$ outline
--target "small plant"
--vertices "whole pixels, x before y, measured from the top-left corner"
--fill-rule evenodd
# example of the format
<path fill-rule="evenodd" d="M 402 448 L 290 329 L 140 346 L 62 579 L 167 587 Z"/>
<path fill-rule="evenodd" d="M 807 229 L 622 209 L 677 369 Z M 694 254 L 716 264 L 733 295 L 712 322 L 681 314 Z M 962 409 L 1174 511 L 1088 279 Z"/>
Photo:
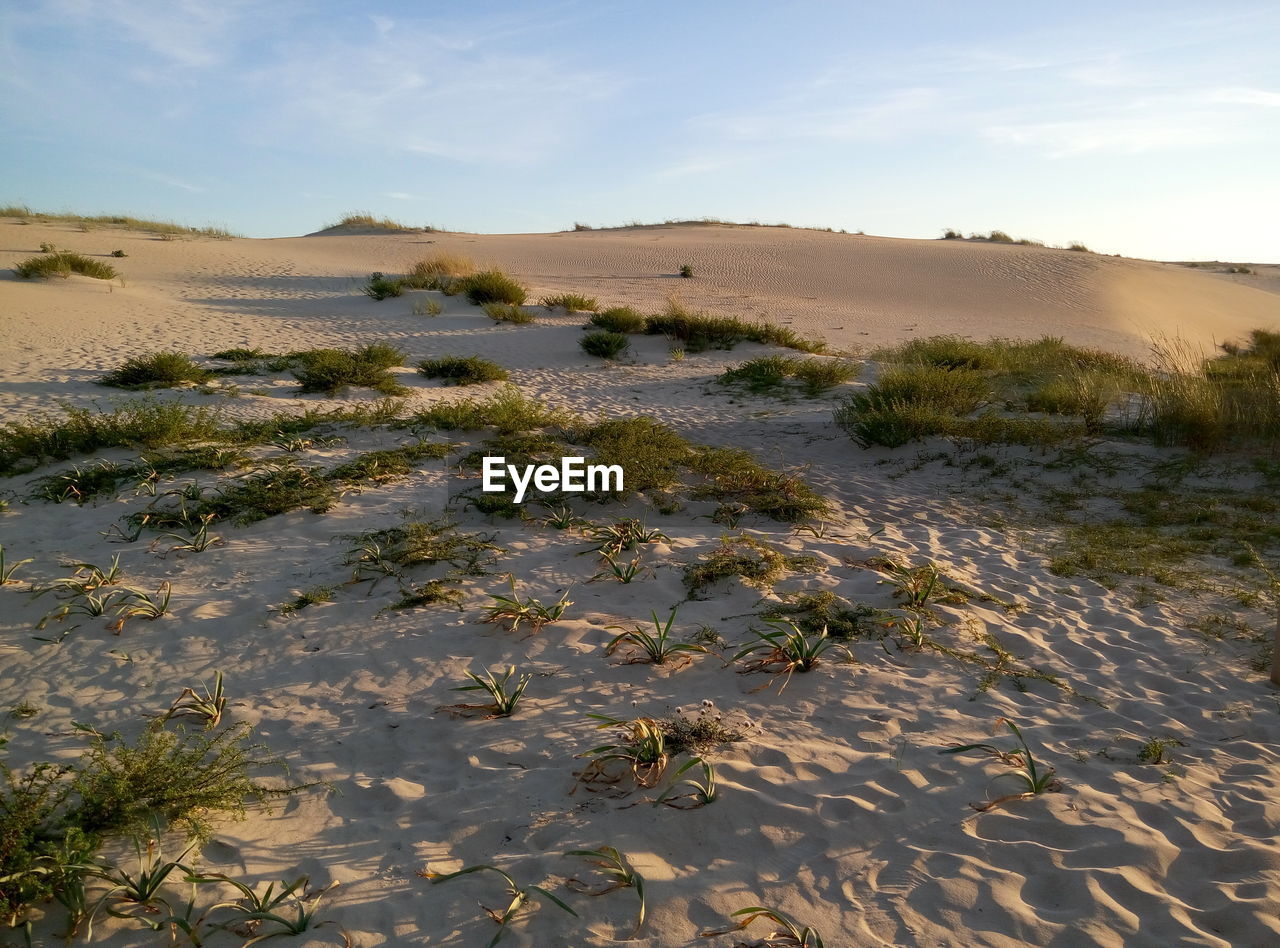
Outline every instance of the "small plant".
<path fill-rule="evenodd" d="M 645 571 L 638 556 L 625 563 L 619 563 L 617 558 L 606 553 L 603 557 L 604 565 L 594 579 L 600 579 L 611 575 L 617 581 L 624 584 L 630 584 L 634 579 Z"/>
<path fill-rule="evenodd" d="M 1005 725 L 1017 739 L 1020 750 L 1007 751 L 988 743 L 954 744 L 944 749 L 940 753 L 953 754 L 980 751 L 996 758 L 1008 765 L 1017 769 L 1012 773 L 1001 775 L 1011 777 L 1020 782 L 1023 789 L 1019 792 L 1002 796 L 982 803 L 972 803 L 972 807 L 980 812 L 989 810 L 1006 802 L 1060 790 L 1062 784 L 1055 776 L 1054 767 L 1039 767 L 1020 729 L 1012 720 L 1002 717 L 997 719 L 996 726 Z"/>
<path fill-rule="evenodd" d="M 362 287 L 363 293 L 378 302 L 387 298 L 400 297 L 404 291 L 404 286 L 402 280 L 386 277 L 382 272 L 373 272 Z"/>
<path fill-rule="evenodd" d="M 540 522 L 554 529 L 561 530 L 576 528 L 586 525 L 587 521 L 575 515 L 572 509 L 566 505 L 556 508 L 551 508 L 549 513 L 546 517 L 542 518 Z"/>
<path fill-rule="evenodd" d="M 663 666 L 671 656 L 686 653 L 706 653 L 706 647 L 698 644 L 672 641 L 671 630 L 677 611 L 673 608 L 665 623 L 659 619 L 655 611 L 651 612 L 654 629 L 652 633 L 638 626 L 623 631 L 609 642 L 604 653 L 609 656 L 623 644 L 633 647 L 633 655 L 626 663 L 645 662 Z M 609 626 L 610 629 L 623 629 L 623 626 Z"/>
<path fill-rule="evenodd" d="M 447 383 L 461 386 L 508 380 L 510 374 L 498 364 L 477 356 L 465 357 L 450 356 L 434 360 L 423 360 L 418 365 L 419 374 L 425 377 L 442 379 Z"/>
<path fill-rule="evenodd" d="M 679 269 L 679 275 L 683 278 L 692 278 L 694 275 L 694 268 L 689 264 L 683 264 Z"/>
<path fill-rule="evenodd" d="M 628 337 L 624 334 L 606 331 L 599 331 L 586 334 L 579 341 L 580 346 L 587 354 L 610 360 L 616 359 L 621 352 L 629 347 L 630 343 Z"/>
<path fill-rule="evenodd" d="M 625 731 L 627 739 L 595 747 L 577 756 L 592 758 L 591 763 L 578 774 L 578 781 L 589 786 L 616 783 L 629 775 L 639 787 L 649 788 L 657 784 L 666 768 L 669 758 L 664 731 L 660 722 L 652 718 L 643 717 L 628 721 L 593 713 L 586 716 L 601 722 L 596 728 L 616 728 Z M 620 771 L 609 765 L 622 764 Z"/>
<path fill-rule="evenodd" d="M 823 940 L 817 931 L 809 926 L 803 926 L 781 911 L 758 906 L 751 906 L 731 913 L 731 918 L 741 917 L 741 921 L 729 928 L 705 931 L 700 933 L 701 937 L 712 937 L 742 930 L 746 928 L 759 919 L 763 918 L 781 927 L 765 936 L 764 940 L 756 944 L 758 948 L 825 948 Z"/>
<path fill-rule="evenodd" d="M 416 289 L 457 291 L 451 286 L 458 278 L 473 274 L 476 268 L 474 262 L 468 257 L 462 255 L 446 253 L 438 253 L 414 263 L 404 278 L 404 282 L 407 287 Z"/>
<path fill-rule="evenodd" d="M 465 674 L 472 680 L 473 684 L 454 687 L 454 691 L 485 691 L 493 701 L 485 704 L 462 704 L 442 706 L 436 710 L 443 710 L 455 713 L 468 713 L 472 711 L 486 711 L 488 717 L 508 717 L 513 715 L 533 675 L 527 674 L 521 675 L 516 681 L 514 687 L 508 690 L 509 683 L 516 674 L 516 668 L 511 665 L 501 677 L 495 678 L 492 671 L 486 670 L 483 677 L 469 671 Z"/>
<path fill-rule="evenodd" d="M 165 860 L 156 841 L 148 839 L 145 851 L 135 842 L 138 869 L 135 875 L 116 867 L 96 865 L 89 868 L 85 875 L 98 878 L 107 883 L 108 887 L 87 915 L 86 940 L 92 940 L 93 920 L 101 909 L 114 918 L 138 921 L 155 931 L 163 930 L 163 923 L 156 918 L 162 910 L 167 917 L 173 915 L 174 911 L 162 893 L 165 885 L 174 872 L 179 870 L 186 876 L 192 875 L 192 869 L 181 861 L 196 847 L 191 844 L 177 859 Z"/>
<path fill-rule="evenodd" d="M 111 256 L 117 258 L 124 258 L 129 255 L 122 249 L 116 249 L 111 252 Z"/>
<path fill-rule="evenodd" d="M 755 630 L 756 640 L 741 648 L 730 660 L 736 662 L 761 651 L 766 654 L 746 664 L 740 673 L 761 672 L 790 675 L 795 672 L 808 672 L 818 665 L 821 656 L 832 648 L 842 651 L 851 663 L 854 659 L 847 647 L 839 644 L 830 638 L 825 627 L 816 635 L 807 634 L 790 620 L 767 620 L 772 628 L 766 630 Z"/>
<path fill-rule="evenodd" d="M 635 938 L 643 927 L 646 913 L 646 901 L 643 878 L 624 855 L 614 847 L 606 845 L 594 850 L 571 850 L 565 855 L 582 857 L 604 874 L 608 881 L 602 886 L 594 888 L 575 878 L 568 879 L 565 884 L 574 891 L 591 896 L 600 896 L 624 888 L 633 888 L 639 900 L 639 910 L 636 924 L 629 937 Z"/>
<path fill-rule="evenodd" d="M 1144 741 L 1137 754 L 1138 763 L 1160 765 L 1170 762 L 1167 753 L 1169 748 L 1185 746 L 1183 742 L 1175 738 L 1153 738 Z"/>
<path fill-rule="evenodd" d="M 487 270 L 461 278 L 458 282 L 459 288 L 473 305 L 482 305 L 492 303 L 499 303 L 517 306 L 524 304 L 527 298 L 527 291 L 522 285 L 506 274 L 497 270 Z"/>
<path fill-rule="evenodd" d="M 443 310 L 443 306 L 438 300 L 432 299 L 416 300 L 412 305 L 412 315 L 434 317 L 439 316 Z"/>
<path fill-rule="evenodd" d="M 530 634 L 536 634 L 547 624 L 558 621 L 572 602 L 567 599 L 567 591 L 554 603 L 548 606 L 534 598 L 521 599 L 516 591 L 516 581 L 514 575 L 510 575 L 511 596 L 489 594 L 496 602 L 486 609 L 485 622 L 510 623 L 508 631 L 516 632 L 523 623 L 530 625 Z"/>
<path fill-rule="evenodd" d="M 50 242 L 41 242 L 39 245 L 39 249 L 41 253 L 51 254 L 57 252 L 57 248 L 56 245 Z"/>
<path fill-rule="evenodd" d="M 660 530 L 654 529 L 650 530 L 638 519 L 628 518 L 607 526 L 591 528 L 590 538 L 599 544 L 590 552 L 599 552 L 606 557 L 616 557 L 622 553 L 634 550 L 638 545 L 662 542 L 670 542 L 670 538 Z"/>
<path fill-rule="evenodd" d="M 318 585 L 300 593 L 293 599 L 276 607 L 280 615 L 289 615 L 313 605 L 332 602 L 334 598 L 334 586 Z"/>
<path fill-rule="evenodd" d="M 177 542 L 162 554 L 162 557 L 174 552 L 186 552 L 199 553 L 204 552 L 213 546 L 224 542 L 222 537 L 209 533 L 209 526 L 214 518 L 214 514 L 206 514 L 200 518 L 199 526 L 194 526 L 188 536 L 184 536 L 174 533 L 166 533 L 156 538 L 151 547 L 153 551 L 160 542 L 166 539 L 171 539 Z"/>
<path fill-rule="evenodd" d="M 482 305 L 486 314 L 496 323 L 527 324 L 535 321 L 534 315 L 520 304 L 487 303 Z"/>
<path fill-rule="evenodd" d="M 129 618 L 138 617 L 153 620 L 168 613 L 172 592 L 171 584 L 164 580 L 154 597 L 139 590 L 124 590 L 121 602 L 117 605 L 116 619 L 109 627 L 118 635 Z"/>
<path fill-rule="evenodd" d="M 185 687 L 163 718 L 167 720 L 182 716 L 192 716 L 200 719 L 207 730 L 219 727 L 226 705 L 223 675 L 222 671 L 216 671 L 213 688 L 202 685 L 203 693 L 197 693 L 192 687 Z"/>
<path fill-rule="evenodd" d="M 218 903 L 208 909 L 206 914 L 217 909 L 231 909 L 240 914 L 244 929 L 255 931 L 264 923 L 278 926 L 277 930 L 257 935 L 246 942 L 246 946 L 281 935 L 294 935 L 335 923 L 331 921 L 316 923 L 320 898 L 339 884 L 336 880 L 324 889 L 314 892 L 307 891 L 309 876 L 301 876 L 290 883 L 281 879 L 279 892 L 275 891 L 275 883 L 270 883 L 262 894 L 258 894 L 253 888 L 224 874 L 190 876 L 192 883 L 226 883 L 240 892 L 240 898 L 233 901 Z M 293 900 L 293 914 L 289 916 L 283 914 L 282 908 L 288 900 Z M 220 928 L 238 929 L 223 923 Z"/>
<path fill-rule="evenodd" d="M 507 884 L 507 894 L 512 898 L 505 909 L 500 912 L 480 906 L 499 925 L 499 929 L 486 948 L 493 948 L 500 940 L 505 932 L 506 927 L 529 901 L 535 895 L 550 902 L 571 915 L 578 917 L 576 912 L 563 901 L 544 888 L 537 886 L 530 886 L 523 888 L 507 873 L 493 865 L 474 865 L 451 873 L 445 874 L 424 870 L 418 873 L 436 885 L 461 876 L 480 871 L 489 871 L 500 875 Z"/>
<path fill-rule="evenodd" d="M 570 312 L 593 312 L 599 309 L 598 299 L 591 297 L 586 297 L 579 294 L 568 293 L 542 297 L 541 305 L 547 308 L 560 308 Z"/>
<path fill-rule="evenodd" d="M 892 585 L 894 597 L 900 599 L 907 610 L 925 611 L 932 602 L 962 602 L 964 597 L 948 587 L 943 572 L 933 563 L 927 563 L 921 566 L 909 567 L 890 559 L 884 559 L 881 566 L 888 575 L 887 579 L 879 580 L 878 583 Z"/>
<path fill-rule="evenodd" d="M 668 351 L 669 358 L 675 362 L 680 362 L 684 360 L 686 354 L 684 348 L 680 346 L 673 346 Z"/>
<path fill-rule="evenodd" d="M 712 765 L 700 757 L 692 757 L 673 773 L 672 784 L 654 801 L 653 806 L 664 805 L 679 809 L 691 809 L 708 805 L 718 799 L 718 791 L 715 773 Z M 695 767 L 700 767 L 702 772 L 702 781 L 687 777 L 683 782 L 678 778 Z"/>
<path fill-rule="evenodd" d="M 19 568 L 28 563 L 33 562 L 33 558 L 28 558 L 12 562 L 7 561 L 3 544 L 0 544 L 0 585 L 5 585 L 11 582 L 14 582 L 13 575 Z"/>

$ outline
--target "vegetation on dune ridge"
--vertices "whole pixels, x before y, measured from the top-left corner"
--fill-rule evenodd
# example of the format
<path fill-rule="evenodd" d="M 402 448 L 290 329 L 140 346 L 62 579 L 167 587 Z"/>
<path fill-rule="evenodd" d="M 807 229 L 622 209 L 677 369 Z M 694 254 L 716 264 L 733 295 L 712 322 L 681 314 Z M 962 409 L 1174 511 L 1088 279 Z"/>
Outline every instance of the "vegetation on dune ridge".
<path fill-rule="evenodd" d="M 363 229 L 387 232 L 425 232 L 430 233 L 437 232 L 436 228 L 427 225 L 419 226 L 408 225 L 390 218 L 376 216 L 366 211 L 353 211 L 344 215 L 336 222 L 327 225 L 321 230 L 329 230 L 341 228 L 352 229 Z"/>
<path fill-rule="evenodd" d="M 139 218 L 127 215 L 83 215 L 71 213 L 52 213 L 35 211 L 24 205 L 10 205 L 0 207 L 0 217 L 20 218 L 25 222 L 55 221 L 77 224 L 86 230 L 95 226 L 116 228 L 153 233 L 159 235 L 177 235 L 228 238 L 236 235 L 224 228 L 215 226 L 197 227 L 172 222 Z"/>

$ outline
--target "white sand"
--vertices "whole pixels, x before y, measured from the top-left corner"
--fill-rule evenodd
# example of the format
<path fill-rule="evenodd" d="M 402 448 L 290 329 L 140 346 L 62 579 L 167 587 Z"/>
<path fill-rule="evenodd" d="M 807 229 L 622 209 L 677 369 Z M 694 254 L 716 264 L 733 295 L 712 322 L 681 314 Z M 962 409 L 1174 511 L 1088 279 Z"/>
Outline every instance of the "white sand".
<path fill-rule="evenodd" d="M 1046 334 L 1141 355 L 1153 330 L 1207 345 L 1280 321 L 1280 299 L 1259 280 L 1064 251 L 753 228 L 696 227 L 521 236 L 417 235 L 159 241 L 140 234 L 0 222 L 5 267 L 46 240 L 87 253 L 124 249 L 125 287 L 84 280 L 23 283 L 0 277 L 0 412 L 21 418 L 63 399 L 79 406 L 131 399 L 92 381 L 139 350 L 178 348 L 199 355 L 235 345 L 286 350 L 388 340 L 412 355 L 479 354 L 506 365 L 523 391 L 581 413 L 649 413 L 696 440 L 747 447 L 772 466 L 798 465 L 837 509 L 822 537 L 752 518 L 741 526 L 789 551 L 818 557 L 823 573 L 789 575 L 775 592 L 820 588 L 886 609 L 894 604 L 878 573 L 851 565 L 877 553 L 938 562 L 975 587 L 1025 605 L 1015 613 L 985 602 L 940 608 L 954 641 L 989 631 L 1023 663 L 1051 670 L 1100 703 L 1073 699 L 1043 681 L 974 695 L 979 672 L 936 654 L 887 653 L 875 642 L 854 644 L 857 666 L 830 661 L 777 691 L 707 655 L 676 671 L 605 659 L 610 624 L 643 622 L 685 600 L 681 567 L 728 532 L 701 502 L 676 515 L 586 508 L 584 516 L 642 515 L 671 538 L 644 556 L 653 573 L 628 585 L 599 580 L 580 536 L 465 513 L 463 528 L 491 532 L 507 551 L 491 574 L 467 580 L 464 612 L 444 606 L 376 615 L 394 597 L 391 586 L 348 585 L 344 535 L 395 525 L 406 507 L 435 518 L 459 480 L 438 461 L 399 482 L 349 495 L 323 517 L 304 511 L 217 530 L 227 542 L 198 555 L 158 557 L 139 543 L 109 544 L 99 533 L 147 501 L 129 493 L 88 506 L 16 503 L 0 516 L 0 539 L 9 557 L 35 557 L 17 578 L 42 583 L 65 574 L 60 558 L 105 563 L 118 552 L 131 586 L 174 585 L 173 615 L 110 635 L 102 620 L 86 620 L 58 646 L 31 638 L 50 597 L 32 602 L 21 584 L 0 590 L 0 712 L 26 699 L 41 713 L 7 722 L 9 761 L 74 757 L 85 744 L 72 721 L 135 732 L 142 715 L 164 710 L 184 686 L 225 672 L 232 721 L 245 721 L 306 780 L 331 780 L 334 792 L 306 791 L 269 813 L 222 826 L 201 865 L 259 882 L 309 873 L 317 886 L 339 881 L 324 911 L 359 945 L 485 945 L 494 928 L 476 905 L 505 906 L 500 879 L 481 873 L 433 887 L 415 872 L 490 862 L 572 900 L 581 921 L 547 906 L 512 926 L 503 945 L 608 945 L 627 937 L 637 901 L 629 890 L 589 899 L 557 885 L 584 867 L 565 850 L 611 844 L 626 852 L 646 879 L 650 918 L 636 944 L 730 946 L 733 937 L 696 938 L 747 904 L 776 906 L 823 932 L 827 945 L 1264 945 L 1280 937 L 1280 709 L 1274 691 L 1229 652 L 1188 634 L 1175 603 L 1134 608 L 1127 596 L 1049 573 L 1034 523 L 1024 532 L 999 528 L 978 501 L 981 473 L 877 464 L 890 452 L 858 450 L 829 420 L 835 395 L 812 402 L 736 397 L 709 383 L 724 367 L 766 350 L 751 345 L 670 362 L 661 339 L 637 339 L 634 364 L 604 365 L 577 349 L 581 318 L 555 315 L 528 327 L 500 327 L 456 297 L 435 320 L 411 314 L 413 295 L 376 303 L 357 293 L 369 270 L 397 271 L 428 251 L 457 250 L 508 269 L 541 293 L 575 291 L 654 309 L 674 290 L 693 308 L 769 318 L 847 349 L 949 331 L 981 337 Z M 722 799 L 692 812 L 649 806 L 646 790 L 621 798 L 574 789 L 575 754 L 604 741 L 585 714 L 663 715 L 704 701 L 756 724 L 747 741 L 714 752 Z M 986 740 L 1000 715 L 1017 719 L 1064 789 L 978 815 L 967 804 L 1011 789 L 995 761 L 938 755 L 945 742 Z M 536 674 L 514 719 L 461 721 L 432 709 L 458 700 L 464 671 L 514 664 Z M 478 621 L 508 571 L 544 601 L 571 589 L 567 618 L 528 638 Z M 680 633 L 708 624 L 733 644 L 744 640 L 761 593 L 734 583 L 679 607 Z M 182 394 L 237 416 L 260 416 L 301 403 L 324 407 L 369 399 L 296 398 L 287 383 L 246 379 L 240 396 Z M 395 433 L 364 433 L 301 456 L 320 463 L 399 442 Z M 337 585 L 336 599 L 283 619 L 268 609 L 316 585 Z M 1135 762 L 1147 737 L 1175 737 L 1178 771 Z M 489 391 L 443 389 L 402 369 L 402 379 L 422 401 Z M 102 944 L 157 945 L 162 938 L 112 923 Z M 0 484 L 24 497 L 33 474 Z M 683 262 L 696 267 L 693 281 L 673 276 Z M 316 935 L 341 944 L 335 926 Z"/>

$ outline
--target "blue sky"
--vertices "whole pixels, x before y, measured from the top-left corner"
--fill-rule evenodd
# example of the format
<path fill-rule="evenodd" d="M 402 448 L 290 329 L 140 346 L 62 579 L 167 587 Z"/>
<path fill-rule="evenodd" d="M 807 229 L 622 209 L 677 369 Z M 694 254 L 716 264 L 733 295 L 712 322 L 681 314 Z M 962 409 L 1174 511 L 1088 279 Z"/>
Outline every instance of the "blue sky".
<path fill-rule="evenodd" d="M 127 213 L 224 226 L 253 237 L 308 233 L 354 209 L 462 231 L 523 232 L 702 216 L 856 230 L 893 236 L 936 237 L 944 227 L 991 230 L 1139 256 L 1280 261 L 1280 4 L 1266 3 L 792 2 L 346 2 L 335 0 L 25 0 L 0 10 L 0 203 L 23 202 L 40 209 Z"/>

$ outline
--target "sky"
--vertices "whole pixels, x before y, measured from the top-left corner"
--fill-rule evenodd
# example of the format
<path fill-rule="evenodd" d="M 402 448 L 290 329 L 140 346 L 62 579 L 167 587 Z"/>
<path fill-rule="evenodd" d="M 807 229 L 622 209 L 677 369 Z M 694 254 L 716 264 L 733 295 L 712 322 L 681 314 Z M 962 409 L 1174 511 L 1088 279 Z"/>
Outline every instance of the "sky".
<path fill-rule="evenodd" d="M 573 0 L 559 2 L 270 0 L 22 0 L 0 8 L 0 204 L 24 203 L 38 210 L 126 214 L 221 226 L 254 237 L 308 234 L 356 210 L 456 231 L 519 233 L 709 217 L 932 239 L 946 228 L 1011 234 L 1145 258 L 1280 262 L 1280 6 L 1274 2 L 924 2 Z"/>

